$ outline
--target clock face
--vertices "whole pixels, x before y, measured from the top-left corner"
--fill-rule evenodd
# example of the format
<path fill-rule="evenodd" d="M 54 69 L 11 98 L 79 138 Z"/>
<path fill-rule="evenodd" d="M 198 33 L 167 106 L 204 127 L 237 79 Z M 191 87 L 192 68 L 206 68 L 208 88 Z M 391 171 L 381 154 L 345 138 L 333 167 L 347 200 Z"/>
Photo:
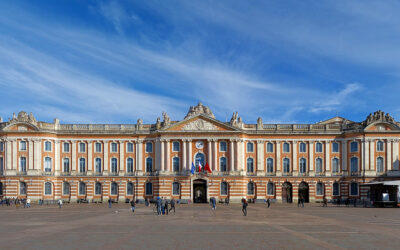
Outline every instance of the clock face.
<path fill-rule="evenodd" d="M 204 143 L 201 141 L 197 141 L 195 144 L 196 148 L 200 149 L 204 147 Z"/>

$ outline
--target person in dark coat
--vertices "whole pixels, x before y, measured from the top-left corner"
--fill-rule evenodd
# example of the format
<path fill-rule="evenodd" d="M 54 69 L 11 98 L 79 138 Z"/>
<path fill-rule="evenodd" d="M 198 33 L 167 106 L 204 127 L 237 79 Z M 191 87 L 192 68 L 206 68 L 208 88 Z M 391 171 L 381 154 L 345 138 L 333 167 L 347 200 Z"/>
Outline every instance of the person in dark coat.
<path fill-rule="evenodd" d="M 246 199 L 244 197 L 242 200 L 242 208 L 243 216 L 247 216 L 247 208 L 248 204 Z"/>
<path fill-rule="evenodd" d="M 174 214 L 175 212 L 175 201 L 173 197 L 170 202 L 171 207 L 170 208 L 170 212 L 173 208 Z"/>
<path fill-rule="evenodd" d="M 135 210 L 136 203 L 134 199 L 132 199 L 130 203 L 131 204 L 131 208 L 133 214 Z"/>
<path fill-rule="evenodd" d="M 270 199 L 267 199 L 267 205 L 269 209 L 270 206 Z"/>
<path fill-rule="evenodd" d="M 109 208 L 112 208 L 112 199 L 110 197 L 108 201 L 109 205 Z"/>

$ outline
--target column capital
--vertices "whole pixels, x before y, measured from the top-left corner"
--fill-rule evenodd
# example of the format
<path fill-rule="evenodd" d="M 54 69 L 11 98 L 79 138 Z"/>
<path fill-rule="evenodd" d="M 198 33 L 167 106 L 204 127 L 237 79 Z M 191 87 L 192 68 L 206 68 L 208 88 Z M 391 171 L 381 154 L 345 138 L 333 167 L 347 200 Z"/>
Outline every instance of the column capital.
<path fill-rule="evenodd" d="M 257 144 L 263 144 L 265 142 L 262 140 L 257 140 Z"/>
<path fill-rule="evenodd" d="M 139 143 L 143 143 L 144 141 L 144 139 L 137 139 L 138 144 Z"/>

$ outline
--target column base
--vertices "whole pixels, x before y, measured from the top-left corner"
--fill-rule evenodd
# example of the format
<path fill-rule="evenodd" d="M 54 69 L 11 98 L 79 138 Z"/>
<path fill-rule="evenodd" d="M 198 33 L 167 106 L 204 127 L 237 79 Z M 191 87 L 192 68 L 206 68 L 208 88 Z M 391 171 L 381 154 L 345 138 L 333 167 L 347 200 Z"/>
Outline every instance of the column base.
<path fill-rule="evenodd" d="M 280 171 L 276 171 L 276 176 L 282 176 L 282 172 Z"/>
<path fill-rule="evenodd" d="M 315 177 L 315 172 L 313 171 L 309 171 L 308 175 L 311 177 Z"/>
<path fill-rule="evenodd" d="M 265 171 L 257 171 L 256 174 L 258 176 L 265 176 Z"/>
<path fill-rule="evenodd" d="M 296 176 L 295 177 L 299 176 L 299 172 L 297 171 L 293 171 L 292 174 L 292 176 Z"/>
<path fill-rule="evenodd" d="M 125 175 L 125 171 L 119 171 L 118 175 L 120 176 L 124 176 Z"/>
<path fill-rule="evenodd" d="M 137 170 L 136 173 L 137 176 L 143 176 L 143 171 L 139 170 Z"/>

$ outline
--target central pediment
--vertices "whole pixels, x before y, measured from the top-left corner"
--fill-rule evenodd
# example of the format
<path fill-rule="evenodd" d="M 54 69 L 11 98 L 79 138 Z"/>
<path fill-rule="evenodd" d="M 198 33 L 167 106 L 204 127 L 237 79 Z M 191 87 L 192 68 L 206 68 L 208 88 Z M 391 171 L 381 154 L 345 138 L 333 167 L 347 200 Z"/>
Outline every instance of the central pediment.
<path fill-rule="evenodd" d="M 166 131 L 237 131 L 237 129 L 230 126 L 224 123 L 218 121 L 209 117 L 206 117 L 202 115 L 198 115 L 198 116 L 184 120 L 180 122 L 176 123 L 171 126 L 162 130 Z"/>

